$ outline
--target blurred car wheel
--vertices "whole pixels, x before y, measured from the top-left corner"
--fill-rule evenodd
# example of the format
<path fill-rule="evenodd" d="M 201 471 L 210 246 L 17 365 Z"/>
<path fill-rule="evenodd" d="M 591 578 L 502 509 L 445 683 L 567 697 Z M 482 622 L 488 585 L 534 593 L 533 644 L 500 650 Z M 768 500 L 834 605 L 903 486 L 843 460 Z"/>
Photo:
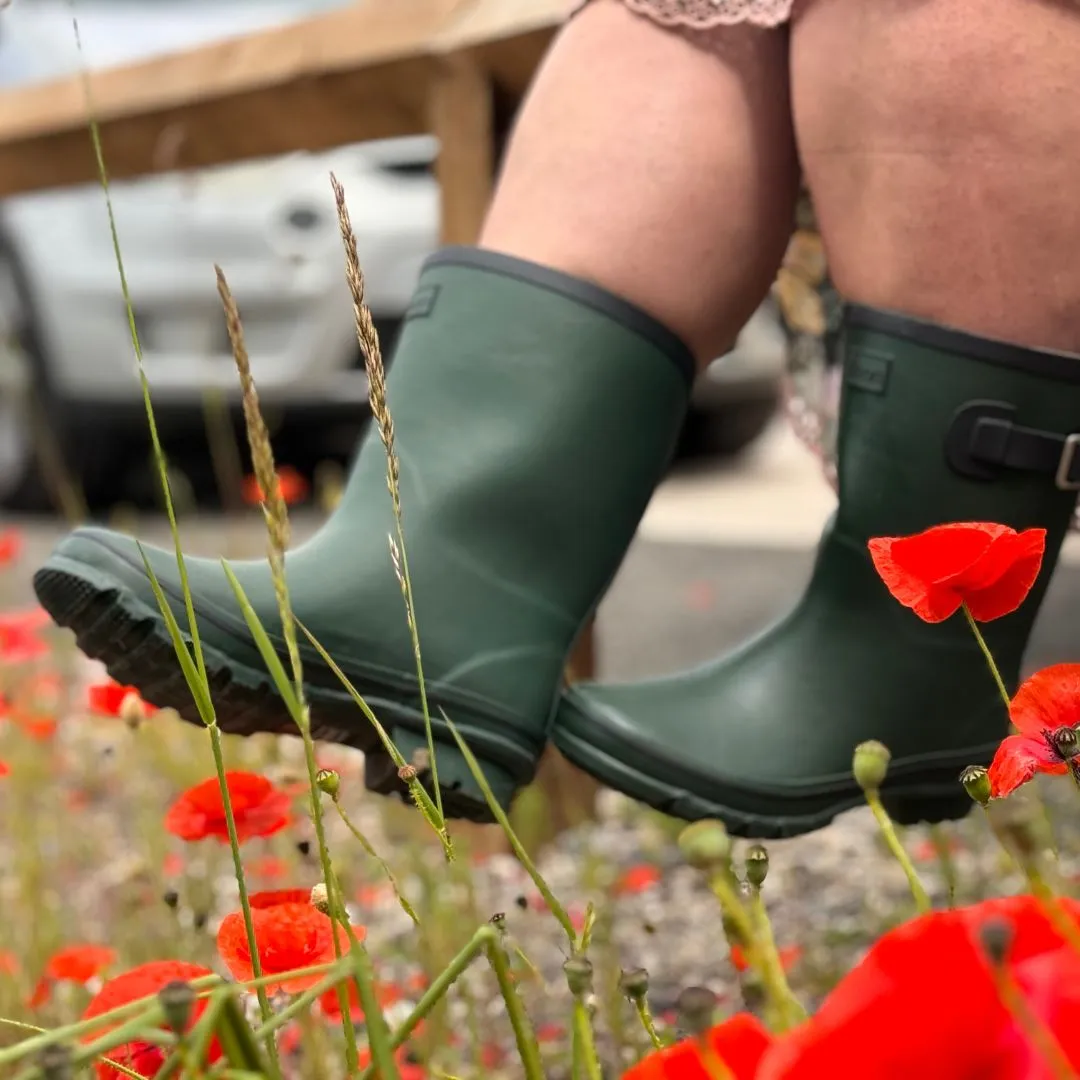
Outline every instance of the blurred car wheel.
<path fill-rule="evenodd" d="M 8 238 L 0 230 L 0 509 L 36 513 L 62 508 L 63 493 L 55 489 L 61 478 L 80 487 L 87 502 L 93 502 L 102 492 L 102 485 L 113 444 L 105 429 L 84 415 L 77 428 L 71 421 L 80 414 L 74 403 L 62 402 L 51 390 L 46 358 L 43 353 L 30 287 L 16 251 Z M 53 468 L 41 467 L 45 461 Z"/>
<path fill-rule="evenodd" d="M 24 276 L 9 242 L 0 234 L 0 507 L 11 510 L 40 510 L 48 508 L 50 500 L 39 473 L 33 433 L 33 361 L 28 354 L 34 336 L 30 311 L 30 298 Z"/>

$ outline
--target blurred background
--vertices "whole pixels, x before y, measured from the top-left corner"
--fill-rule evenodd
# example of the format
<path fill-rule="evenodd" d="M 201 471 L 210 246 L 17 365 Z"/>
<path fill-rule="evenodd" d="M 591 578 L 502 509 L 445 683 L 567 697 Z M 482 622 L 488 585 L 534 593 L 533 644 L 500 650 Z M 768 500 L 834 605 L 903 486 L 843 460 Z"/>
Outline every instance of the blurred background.
<path fill-rule="evenodd" d="M 260 395 L 275 431 L 280 460 L 309 475 L 321 461 L 345 461 L 366 418 L 366 385 L 354 332 L 328 178 L 332 169 L 345 185 L 368 285 L 368 300 L 388 355 L 423 261 L 439 244 L 439 190 L 433 167 L 439 148 L 436 138 L 424 136 L 357 144 L 323 154 L 304 153 L 199 171 L 173 172 L 112 186 L 119 235 L 148 377 L 168 447 L 200 501 L 216 498 L 206 452 L 206 412 L 218 400 L 234 404 L 239 394 L 211 266 L 220 262 L 238 296 Z M 94 184 L 9 198 L 0 205 L 0 507 L 10 511 L 42 511 L 51 505 L 34 436 L 44 424 L 92 510 L 150 495 L 145 417 L 101 190 Z M 312 16 L 343 5 L 341 0 L 78 0 L 79 50 L 68 0 L 14 0 L 0 20 L 0 90 L 25 85 L 135 61 Z M 768 425 L 776 407 L 785 342 L 771 301 L 756 315 L 729 356 L 719 357 L 699 383 L 684 441 L 685 454 L 732 458 L 751 446 Z M 497 141 L 502 143 L 513 116 L 500 117 Z M 32 387 L 39 415 L 27 403 Z"/>
<path fill-rule="evenodd" d="M 192 551 L 235 555 L 261 551 L 261 517 L 245 503 L 246 450 L 239 426 L 237 381 L 214 281 L 213 263 L 223 265 L 239 303 L 253 367 L 281 466 L 295 471 L 297 536 L 315 527 L 333 495 L 368 416 L 365 375 L 354 331 L 328 177 L 332 169 L 345 186 L 374 316 L 388 355 L 424 258 L 440 244 L 438 140 L 428 136 L 391 139 L 197 170 L 170 171 L 168 131 L 158 142 L 160 169 L 150 178 L 112 183 L 118 238 L 158 420 L 186 518 L 185 536 Z M 817 535 L 834 502 L 819 460 L 801 446 L 782 407 L 784 376 L 800 363 L 771 296 L 743 331 L 731 352 L 716 359 L 697 385 L 678 460 L 648 511 L 639 539 L 601 612 L 599 658 L 604 675 L 645 674 L 679 667 L 726 649 L 790 605 L 808 572 Z M 102 190 L 94 182 L 0 199 L 0 515 L 24 527 L 33 557 L 46 551 L 70 518 L 89 514 L 130 525 L 151 540 L 161 531 L 144 411 Z M 127 63 L 313 17 L 347 5 L 341 0 L 77 0 L 13 0 L 0 10 L 0 92 Z M 496 160 L 513 121 L 513 109 L 495 102 Z M 1049 628 L 1039 649 L 1056 657 L 1068 648 Z M 1043 624 L 1048 624 L 1067 597 L 1057 589 Z"/>

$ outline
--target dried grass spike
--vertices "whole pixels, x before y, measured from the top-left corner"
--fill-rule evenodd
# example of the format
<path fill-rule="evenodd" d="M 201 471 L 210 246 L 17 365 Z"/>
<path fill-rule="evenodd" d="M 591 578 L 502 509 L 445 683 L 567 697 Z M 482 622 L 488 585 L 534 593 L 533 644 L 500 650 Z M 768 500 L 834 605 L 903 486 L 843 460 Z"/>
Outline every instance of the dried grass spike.
<path fill-rule="evenodd" d="M 215 264 L 217 287 L 224 310 L 228 335 L 241 386 L 243 408 L 254 472 L 262 492 L 272 548 L 278 558 L 282 558 L 289 544 L 289 526 L 286 506 L 278 480 L 269 434 L 260 410 L 258 396 L 251 369 L 238 308 L 222 269 Z"/>
<path fill-rule="evenodd" d="M 362 350 L 369 387 L 369 402 L 387 457 L 387 482 L 394 504 L 395 514 L 400 513 L 399 467 L 394 445 L 394 426 L 387 402 L 385 369 L 378 334 L 365 300 L 365 283 L 342 185 L 332 173 L 331 178 L 342 240 L 345 251 L 346 277 L 352 297 L 357 338 Z"/>

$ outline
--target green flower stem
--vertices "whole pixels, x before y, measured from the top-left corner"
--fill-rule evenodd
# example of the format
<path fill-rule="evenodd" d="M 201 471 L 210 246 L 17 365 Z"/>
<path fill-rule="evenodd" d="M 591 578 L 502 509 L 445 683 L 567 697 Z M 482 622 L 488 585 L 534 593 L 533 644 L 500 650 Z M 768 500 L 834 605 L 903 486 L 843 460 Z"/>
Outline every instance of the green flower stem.
<path fill-rule="evenodd" d="M 748 954 L 747 959 L 761 977 L 765 992 L 783 1030 L 798 1023 L 805 1014 L 791 992 L 778 958 L 773 963 L 767 956 L 768 949 L 757 934 L 754 922 L 737 894 L 733 878 L 729 869 L 723 869 L 709 875 L 708 884 L 720 903 L 724 912 L 731 921 Z"/>
<path fill-rule="evenodd" d="M 993 655 L 979 627 L 966 603 L 962 607 L 963 613 L 980 649 L 983 654 L 1008 713 L 1011 705 L 1011 699 Z"/>
<path fill-rule="evenodd" d="M 255 1033 L 257 1037 L 262 1038 L 286 1025 L 300 1013 L 309 1008 L 324 994 L 338 985 L 341 981 L 341 975 L 331 974 L 292 1000 L 289 1005 L 275 1013 L 270 1020 L 256 1028 Z"/>
<path fill-rule="evenodd" d="M 546 1080 L 538 1045 L 533 1029 L 513 981 L 507 955 L 498 941 L 488 944 L 487 954 L 507 1010 L 507 1015 L 513 1029 L 525 1080 Z"/>
<path fill-rule="evenodd" d="M 414 909 L 405 896 L 395 875 L 387 862 L 377 852 L 366 836 L 357 828 L 341 804 L 339 797 L 332 797 L 332 803 L 343 823 L 367 854 L 377 862 L 391 885 L 399 904 L 415 925 L 419 926 L 419 919 Z"/>
<path fill-rule="evenodd" d="M 907 879 L 918 913 L 922 914 L 931 911 L 931 903 L 908 853 L 900 841 L 892 821 L 882 803 L 878 792 L 868 788 L 865 793 L 866 800 L 873 814 L 888 848 L 901 867 Z"/>
<path fill-rule="evenodd" d="M 950 908 L 954 908 L 959 879 L 955 863 L 950 848 L 950 839 L 939 823 L 929 826 L 929 835 L 940 865 L 943 880 L 946 885 L 949 904 Z"/>
<path fill-rule="evenodd" d="M 1031 1007 L 1024 993 L 1014 981 L 1005 964 L 991 964 L 991 973 L 999 998 L 1029 1042 L 1047 1066 L 1054 1080 L 1077 1080 L 1077 1075 L 1061 1045 L 1050 1028 L 1046 1026 L 1040 1017 Z"/>
<path fill-rule="evenodd" d="M 642 1025 L 654 1048 L 658 1050 L 662 1049 L 665 1045 L 657 1030 L 646 998 L 642 997 L 634 1002 L 635 1010 Z"/>
<path fill-rule="evenodd" d="M 40 1032 L 40 1034 L 0 1050 L 0 1067 L 37 1052 L 54 1043 L 76 1040 L 101 1028 L 137 1017 L 140 1025 L 152 1027 L 163 1019 L 156 994 L 151 994 L 88 1019 L 48 1031 L 2 1017 L 0 1022 Z M 227 982 L 217 975 L 212 974 L 192 979 L 190 985 L 200 992 L 201 997 L 213 997 L 213 990 L 220 988 L 231 994 L 282 981 L 282 973 L 236 983 Z M 314 965 L 287 972 L 292 977 L 335 973 L 339 976 L 351 972 L 351 960 L 347 958 L 342 962 Z"/>
<path fill-rule="evenodd" d="M 375 731 L 396 768 L 401 769 L 408 764 L 373 711 L 339 666 L 309 629 L 297 619 L 297 624 L 326 665 L 342 685 Z M 453 860 L 453 846 L 443 821 L 441 825 L 437 808 L 420 781 L 414 776 L 407 782 L 410 794 L 427 822 L 439 837 L 449 862 Z"/>
<path fill-rule="evenodd" d="M 497 931 L 490 925 L 486 925 L 477 930 L 470 941 L 432 982 L 409 1015 L 391 1038 L 390 1045 L 394 1051 L 402 1047 L 421 1022 L 427 1017 L 438 1001 L 444 997 L 452 985 L 475 960 L 478 956 L 497 944 L 499 939 Z M 358 1080 L 373 1080 L 377 1067 L 372 1063 L 361 1074 Z"/>
<path fill-rule="evenodd" d="M 165 1019 L 159 1006 L 150 1017 L 138 1016 L 91 1043 L 84 1044 L 74 1051 L 72 1057 L 72 1065 L 76 1066 L 87 1063 L 136 1038 L 142 1041 L 157 1042 L 154 1034 Z M 15 1076 L 15 1080 L 30 1080 L 40 1077 L 40 1068 L 34 1064 Z M 59 1041 L 54 1033 L 50 1033 L 45 1044 L 52 1044 Z M 175 1044 L 175 1037 L 170 1033 L 163 1033 Z"/>
<path fill-rule="evenodd" d="M 736 1080 L 733 1073 L 705 1037 L 700 1037 L 697 1041 L 703 1065 L 710 1080 Z"/>
<path fill-rule="evenodd" d="M 1011 719 L 1011 699 L 998 667 L 986 640 L 965 602 L 962 608 L 969 627 L 985 659 L 1005 707 L 1006 713 Z M 1036 794 L 1034 798 L 1038 805 L 1046 827 L 1048 836 L 1053 837 L 1054 833 L 1053 822 L 1048 808 L 1043 800 Z M 1057 852 L 1055 844 L 1054 853 L 1056 858 Z M 1014 726 L 1010 725 L 1011 730 L 1015 730 Z"/>
<path fill-rule="evenodd" d="M 326 839 L 319 788 L 317 782 L 318 769 L 311 729 L 309 708 L 303 697 L 302 671 L 298 650 L 292 650 L 293 677 L 291 681 L 266 631 L 245 593 L 241 584 L 227 561 L 222 560 L 222 568 L 232 588 L 246 623 L 274 684 L 301 735 L 309 784 L 309 798 L 323 876 L 331 906 L 331 915 L 344 925 L 348 922 L 345 911 L 337 908 L 332 886 L 334 875 Z M 351 1075 L 359 1065 L 355 1032 L 346 988 L 340 984 L 337 989 L 346 1041 L 346 1064 Z M 284 625 L 295 626 L 290 607 L 287 586 L 279 568 L 274 578 L 275 592 L 279 602 L 279 613 Z M 342 954 L 341 945 L 335 932 L 333 939 L 335 958 L 340 959 Z M 274 542 L 271 537 L 272 561 L 281 557 L 274 554 Z M 265 1015 L 261 1018 L 264 1025 L 270 1017 Z"/>
<path fill-rule="evenodd" d="M 1080 956 L 1080 929 L 1062 908 L 1057 894 L 1044 877 L 1033 860 L 1019 857 L 1014 851 L 995 823 L 988 807 L 982 806 L 983 811 L 993 834 L 1024 878 L 1032 895 L 1038 900 L 1052 926 L 1072 949 Z"/>
<path fill-rule="evenodd" d="M 786 1000 L 784 1008 L 786 1026 L 793 1026 L 807 1019 L 807 1012 L 791 990 L 776 946 L 770 920 L 759 888 L 751 887 L 750 906 L 750 918 L 755 931 L 754 939 L 759 945 L 762 963 L 767 966 L 775 983 L 783 988 Z"/>
<path fill-rule="evenodd" d="M 479 786 L 494 817 L 506 836 L 516 857 L 531 878 L 548 908 L 562 927 L 567 936 L 572 952 L 576 955 L 580 950 L 577 933 L 566 909 L 558 900 L 514 831 L 506 814 L 496 799 L 478 762 L 457 728 L 443 712 L 443 720 L 450 731 L 471 773 Z"/>
<path fill-rule="evenodd" d="M 221 744 L 220 731 L 215 723 L 209 729 L 210 740 L 219 786 L 222 796 L 233 865 L 251 958 L 253 972 L 257 979 L 262 973 L 251 908 L 245 878 L 234 814 L 228 789 L 224 759 Z M 256 991 L 262 1022 L 266 1023 L 272 1016 L 265 987 L 259 985 Z M 276 1077 L 281 1075 L 275 1039 L 269 1035 L 266 1040 L 266 1048 L 272 1070 Z"/>
<path fill-rule="evenodd" d="M 587 1007 L 581 1000 L 575 1000 L 573 1008 L 573 1043 L 574 1071 L 585 1080 L 603 1080 L 602 1073 L 596 1049 L 591 1020 Z"/>
<path fill-rule="evenodd" d="M 364 1015 L 371 1060 L 378 1072 L 380 1080 L 401 1080 L 388 1026 L 377 996 L 373 967 L 367 950 L 359 940 L 346 918 L 344 925 L 350 941 L 354 974 Z M 340 884 L 334 879 L 333 890 L 340 897 Z"/>

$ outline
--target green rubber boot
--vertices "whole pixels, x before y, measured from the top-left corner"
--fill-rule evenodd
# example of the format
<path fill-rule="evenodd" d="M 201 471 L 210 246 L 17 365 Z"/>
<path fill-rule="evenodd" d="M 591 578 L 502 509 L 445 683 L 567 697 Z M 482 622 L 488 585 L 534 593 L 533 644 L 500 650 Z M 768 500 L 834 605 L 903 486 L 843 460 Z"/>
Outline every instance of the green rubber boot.
<path fill-rule="evenodd" d="M 485 820 L 489 810 L 441 718 L 443 710 L 468 741 L 501 803 L 531 779 L 548 733 L 568 652 L 620 563 L 650 496 L 668 466 L 687 403 L 694 362 L 680 340 L 637 308 L 587 282 L 513 258 L 473 249 L 446 249 L 426 262 L 388 378 L 388 402 L 395 426 L 406 542 L 430 710 L 438 741 L 436 764 L 447 815 Z M 426 742 L 412 643 L 387 539 L 394 529 L 383 448 L 373 425 L 361 447 L 340 506 L 317 535 L 286 557 L 293 610 L 364 696 L 403 754 L 430 781 L 422 749 Z M 40 601 L 56 622 L 73 629 L 83 650 L 157 706 L 172 706 L 193 722 L 197 716 L 133 539 L 101 529 L 83 527 L 63 540 L 33 581 Z M 241 734 L 296 731 L 275 691 L 218 561 L 191 558 L 187 567 L 221 730 Z M 382 793 L 404 788 L 375 731 L 306 641 L 302 655 L 315 735 L 365 750 L 367 786 Z M 282 656 L 284 647 L 268 565 L 260 560 L 233 566 L 245 591 Z M 148 550 L 150 561 L 181 627 L 187 625 L 173 552 Z"/>
<path fill-rule="evenodd" d="M 606 784 L 679 818 L 723 818 L 733 833 L 764 838 L 796 835 L 819 828 L 863 799 L 851 772 L 853 748 L 863 740 L 879 739 L 892 750 L 892 762 L 883 797 L 901 823 L 957 819 L 972 805 L 957 780 L 963 766 L 987 763 L 1007 728 L 1007 714 L 981 653 L 963 616 L 928 625 L 893 599 L 873 568 L 866 546 L 870 537 L 906 535 L 949 521 L 988 521 L 1049 530 L 1041 577 L 1018 612 L 984 625 L 984 632 L 1010 690 L 1017 685 L 1023 652 L 1073 512 L 1080 479 L 1080 454 L 1073 456 L 1080 429 L 1080 357 L 1016 347 L 873 309 L 849 307 L 841 334 L 844 374 L 838 453 L 840 507 L 824 533 L 810 585 L 789 616 L 730 655 L 686 674 L 627 685 L 576 685 L 563 696 L 552 737 L 564 755 Z"/>

